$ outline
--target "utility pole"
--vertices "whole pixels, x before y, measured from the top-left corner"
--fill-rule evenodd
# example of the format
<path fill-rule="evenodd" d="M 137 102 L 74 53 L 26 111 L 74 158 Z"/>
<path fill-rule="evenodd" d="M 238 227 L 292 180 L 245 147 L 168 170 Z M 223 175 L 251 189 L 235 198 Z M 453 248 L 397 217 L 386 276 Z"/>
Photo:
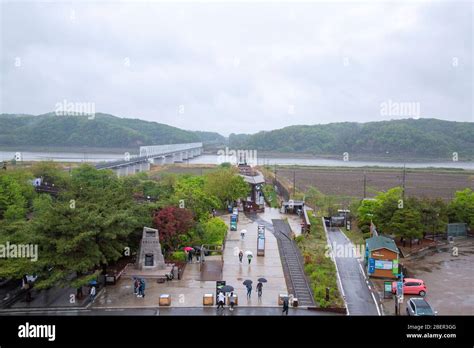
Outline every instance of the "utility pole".
<path fill-rule="evenodd" d="M 406 172 L 405 163 L 403 168 L 402 185 L 402 202 L 404 202 L 405 198 L 405 186 Z"/>

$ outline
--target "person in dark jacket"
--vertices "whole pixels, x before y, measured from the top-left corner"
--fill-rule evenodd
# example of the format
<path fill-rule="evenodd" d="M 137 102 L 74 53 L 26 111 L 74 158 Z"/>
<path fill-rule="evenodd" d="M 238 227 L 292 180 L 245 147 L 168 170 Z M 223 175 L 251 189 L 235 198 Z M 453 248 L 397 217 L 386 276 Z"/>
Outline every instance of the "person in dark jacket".
<path fill-rule="evenodd" d="M 252 290 L 252 286 L 249 282 L 246 286 L 247 288 L 247 298 L 250 299 Z"/>
<path fill-rule="evenodd" d="M 262 282 L 259 282 L 256 287 L 259 299 L 260 297 L 261 299 L 262 294 L 263 284 Z"/>
<path fill-rule="evenodd" d="M 282 314 L 284 314 L 284 312 L 287 316 L 288 315 L 289 305 L 289 301 L 288 297 L 284 297 L 283 302 L 283 309 Z"/>

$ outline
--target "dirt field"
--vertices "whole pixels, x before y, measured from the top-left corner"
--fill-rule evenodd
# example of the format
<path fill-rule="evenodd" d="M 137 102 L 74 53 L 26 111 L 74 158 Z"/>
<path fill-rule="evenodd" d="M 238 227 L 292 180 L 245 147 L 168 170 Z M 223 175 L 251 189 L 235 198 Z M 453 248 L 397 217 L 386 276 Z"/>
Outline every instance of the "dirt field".
<path fill-rule="evenodd" d="M 292 185 L 294 172 L 297 189 L 303 192 L 311 186 L 315 187 L 325 194 L 363 198 L 364 192 L 364 171 L 366 176 L 366 197 L 373 197 L 377 192 L 401 185 L 403 176 L 402 170 L 384 169 L 342 168 L 316 168 L 283 169 L 277 168 L 277 177 L 283 177 Z M 456 191 L 468 188 L 474 189 L 474 172 L 468 171 L 428 170 L 415 170 L 411 169 L 406 171 L 405 179 L 406 185 L 406 195 L 411 196 L 441 198 L 445 200 L 450 200 Z"/>

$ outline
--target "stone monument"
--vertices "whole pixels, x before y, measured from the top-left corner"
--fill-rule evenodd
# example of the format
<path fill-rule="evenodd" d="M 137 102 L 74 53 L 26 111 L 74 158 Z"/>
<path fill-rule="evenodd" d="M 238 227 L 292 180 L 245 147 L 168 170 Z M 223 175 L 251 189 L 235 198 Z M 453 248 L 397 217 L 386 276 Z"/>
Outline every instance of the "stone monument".
<path fill-rule="evenodd" d="M 139 250 L 136 266 L 138 270 L 148 270 L 165 269 L 165 265 L 164 258 L 162 253 L 161 246 L 159 239 L 159 233 L 157 229 L 147 228 L 149 227 L 144 227 L 143 232 L 141 243 Z"/>

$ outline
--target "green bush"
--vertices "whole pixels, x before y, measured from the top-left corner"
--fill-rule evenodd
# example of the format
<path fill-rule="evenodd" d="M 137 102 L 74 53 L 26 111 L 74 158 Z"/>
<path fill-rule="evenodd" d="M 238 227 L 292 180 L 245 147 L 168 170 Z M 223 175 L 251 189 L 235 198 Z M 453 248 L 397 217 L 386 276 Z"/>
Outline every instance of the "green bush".
<path fill-rule="evenodd" d="M 175 251 L 170 255 L 170 259 L 173 261 L 186 261 L 186 253 L 183 251 Z"/>
<path fill-rule="evenodd" d="M 219 218 L 215 217 L 210 219 L 202 224 L 203 235 L 202 238 L 203 244 L 215 244 L 222 245 L 224 241 L 227 231 L 227 226 L 224 221 Z"/>
<path fill-rule="evenodd" d="M 300 244 L 300 243 L 304 241 L 305 237 L 302 235 L 300 235 L 295 238 L 296 243 Z"/>
<path fill-rule="evenodd" d="M 369 232 L 365 233 L 363 233 L 363 238 L 366 239 L 371 237 L 371 233 Z"/>

